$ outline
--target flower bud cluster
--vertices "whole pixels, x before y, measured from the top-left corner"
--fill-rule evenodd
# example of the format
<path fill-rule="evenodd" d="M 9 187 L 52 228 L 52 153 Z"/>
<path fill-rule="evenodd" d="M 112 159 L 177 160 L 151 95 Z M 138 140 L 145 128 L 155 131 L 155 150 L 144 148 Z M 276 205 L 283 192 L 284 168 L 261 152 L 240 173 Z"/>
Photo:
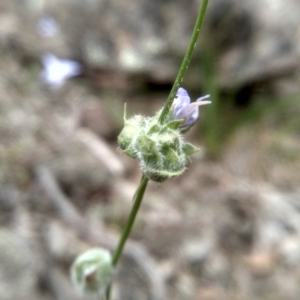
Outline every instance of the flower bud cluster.
<path fill-rule="evenodd" d="M 182 133 L 186 131 L 195 123 L 198 116 L 198 106 L 192 105 L 186 92 L 181 87 L 177 94 L 168 118 L 164 124 L 159 123 L 160 110 L 154 117 L 146 117 L 139 115 L 134 116 L 128 120 L 124 115 L 124 127 L 118 138 L 119 147 L 129 156 L 139 161 L 141 169 L 144 175 L 149 179 L 157 182 L 161 182 L 169 178 L 179 176 L 185 171 L 188 160 L 188 156 L 198 151 L 196 147 L 189 143 L 187 143 L 183 140 Z"/>

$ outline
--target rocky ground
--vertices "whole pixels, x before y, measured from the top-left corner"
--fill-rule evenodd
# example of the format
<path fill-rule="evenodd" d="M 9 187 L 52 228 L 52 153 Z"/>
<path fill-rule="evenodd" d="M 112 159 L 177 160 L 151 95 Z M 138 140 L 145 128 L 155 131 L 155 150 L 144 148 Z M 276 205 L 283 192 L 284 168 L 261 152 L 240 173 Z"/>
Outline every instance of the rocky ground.
<path fill-rule="evenodd" d="M 0 300 L 89 299 L 78 295 L 70 283 L 69 268 L 76 256 L 92 246 L 102 246 L 113 251 L 132 204 L 132 196 L 141 176 L 137 164 L 117 149 L 116 138 L 122 127 L 124 102 L 128 103 L 128 114 L 138 113 L 150 115 L 163 106 L 188 40 L 199 3 L 193 0 L 188 7 L 184 1 L 163 2 L 157 1 L 86 1 L 84 7 L 81 1 L 24 1 L 20 3 L 2 0 L 1 4 L 0 33 L 0 279 Z M 202 110 L 203 121 L 185 137 L 203 149 L 193 157 L 185 175 L 162 184 L 150 183 L 132 235 L 116 274 L 113 298 L 122 300 L 165 299 L 221 300 L 225 299 L 260 300 L 299 299 L 300 265 L 300 196 L 299 83 L 299 5 L 297 1 L 253 1 L 241 5 L 239 0 L 211 1 L 198 52 L 184 83 L 193 93 L 200 93 L 200 89 L 211 92 L 213 105 Z M 235 130 L 218 143 L 218 155 L 211 155 L 210 141 L 216 127 L 227 129 L 222 113 L 225 98 L 234 93 L 234 102 L 226 114 L 240 114 Z M 46 53 L 78 63 L 70 67 L 70 61 L 64 61 L 73 72 L 74 78 L 60 77 L 65 71 L 51 73 L 47 65 Z M 214 53 L 215 74 L 209 73 Z M 254 110 L 257 103 L 263 105 L 261 111 Z M 222 112 L 213 118 L 214 108 Z M 41 23 L 45 18 L 56 22 Z M 218 87 L 212 86 L 215 78 Z"/>

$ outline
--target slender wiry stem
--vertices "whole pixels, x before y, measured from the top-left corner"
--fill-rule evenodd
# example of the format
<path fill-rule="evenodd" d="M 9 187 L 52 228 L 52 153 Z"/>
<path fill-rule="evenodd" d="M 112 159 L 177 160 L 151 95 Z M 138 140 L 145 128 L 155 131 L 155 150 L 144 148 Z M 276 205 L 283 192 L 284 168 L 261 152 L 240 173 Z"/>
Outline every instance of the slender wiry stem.
<path fill-rule="evenodd" d="M 144 195 L 147 185 L 149 180 L 147 178 L 143 176 L 139 185 L 133 197 L 133 205 L 131 211 L 124 229 L 121 236 L 117 247 L 113 255 L 112 262 L 114 268 L 117 264 L 121 256 L 123 249 L 132 229 L 134 222 Z M 107 300 L 110 299 L 110 294 L 111 286 L 109 286 L 107 290 L 106 297 Z"/>
<path fill-rule="evenodd" d="M 161 113 L 159 118 L 159 122 L 163 124 L 165 122 L 170 110 L 173 100 L 178 89 L 182 81 L 189 64 L 191 58 L 198 39 L 199 34 L 204 18 L 209 0 L 202 0 L 202 1 L 190 42 L 185 55 L 181 66 L 165 105 Z M 121 256 L 124 247 L 132 229 L 133 225 L 144 195 L 149 180 L 144 176 L 143 176 L 134 196 L 134 203 L 132 207 L 131 211 L 117 247 L 113 255 L 112 263 L 115 268 Z M 110 298 L 110 292 L 111 286 L 109 286 L 106 295 L 106 299 L 109 300 Z"/>
<path fill-rule="evenodd" d="M 116 266 L 118 262 L 122 252 L 127 239 L 130 234 L 133 225 L 138 211 L 141 203 L 148 183 L 148 179 L 147 178 L 143 176 L 135 194 L 134 195 L 133 200 L 134 202 L 129 216 L 118 245 L 114 253 L 112 261 L 114 267 L 115 266 Z"/>
<path fill-rule="evenodd" d="M 163 124 L 168 115 L 174 98 L 177 91 L 180 86 L 191 59 L 193 52 L 197 42 L 198 38 L 203 22 L 209 0 L 202 0 L 201 7 L 200 7 L 196 22 L 193 31 L 189 45 L 178 73 L 174 83 L 167 100 L 161 113 L 159 120 L 159 122 Z"/>

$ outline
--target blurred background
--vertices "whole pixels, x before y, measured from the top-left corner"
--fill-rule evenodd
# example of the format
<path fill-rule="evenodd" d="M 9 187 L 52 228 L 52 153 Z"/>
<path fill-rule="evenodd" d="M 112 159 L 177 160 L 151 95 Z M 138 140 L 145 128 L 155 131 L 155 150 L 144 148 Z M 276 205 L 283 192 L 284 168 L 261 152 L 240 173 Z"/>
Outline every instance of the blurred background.
<path fill-rule="evenodd" d="M 88 296 L 78 296 L 69 280 L 69 268 L 76 256 L 95 245 L 113 250 L 132 205 L 132 197 L 141 175 L 136 161 L 125 156 L 117 147 L 116 140 L 123 124 L 123 109 L 126 102 L 128 115 L 137 114 L 151 115 L 161 108 L 169 93 L 187 47 L 201 1 L 115 0 L 26 0 L 20 1 L 0 0 L 0 300 L 66 300 L 93 299 Z M 209 93 L 213 103 L 201 109 L 201 119 L 185 138 L 200 147 L 184 175 L 161 184 L 150 183 L 127 248 L 116 273 L 113 299 L 132 300 L 159 300 L 172 299 L 215 300 L 224 299 L 259 300 L 300 299 L 300 86 L 300 0 L 211 0 L 198 44 L 182 86 L 188 90 L 192 100 Z"/>

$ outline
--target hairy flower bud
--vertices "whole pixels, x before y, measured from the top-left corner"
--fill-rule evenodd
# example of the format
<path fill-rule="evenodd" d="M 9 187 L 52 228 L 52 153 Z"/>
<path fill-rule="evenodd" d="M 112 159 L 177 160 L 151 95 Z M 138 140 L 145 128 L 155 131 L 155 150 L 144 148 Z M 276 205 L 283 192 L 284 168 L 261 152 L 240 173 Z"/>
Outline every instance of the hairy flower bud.
<path fill-rule="evenodd" d="M 77 257 L 71 268 L 71 278 L 74 285 L 81 294 L 96 294 L 100 296 L 104 294 L 112 278 L 113 270 L 112 261 L 110 253 L 106 250 L 101 248 L 94 248 L 89 250 Z"/>
<path fill-rule="evenodd" d="M 172 108 L 169 119 L 163 125 L 159 121 L 160 111 L 152 118 L 136 115 L 129 119 L 126 119 L 126 111 L 124 115 L 124 127 L 118 138 L 119 147 L 129 156 L 139 161 L 142 172 L 147 178 L 154 181 L 161 182 L 169 178 L 181 175 L 185 171 L 188 160 L 188 156 L 198 151 L 196 147 L 191 144 L 184 142 L 182 137 L 182 133 L 187 131 L 197 120 L 199 116 L 199 105 L 211 103 L 208 101 L 201 101 L 208 98 L 208 96 L 200 98 L 195 103 L 190 103 L 190 99 L 187 93 L 184 89 L 180 88 L 177 93 Z"/>

